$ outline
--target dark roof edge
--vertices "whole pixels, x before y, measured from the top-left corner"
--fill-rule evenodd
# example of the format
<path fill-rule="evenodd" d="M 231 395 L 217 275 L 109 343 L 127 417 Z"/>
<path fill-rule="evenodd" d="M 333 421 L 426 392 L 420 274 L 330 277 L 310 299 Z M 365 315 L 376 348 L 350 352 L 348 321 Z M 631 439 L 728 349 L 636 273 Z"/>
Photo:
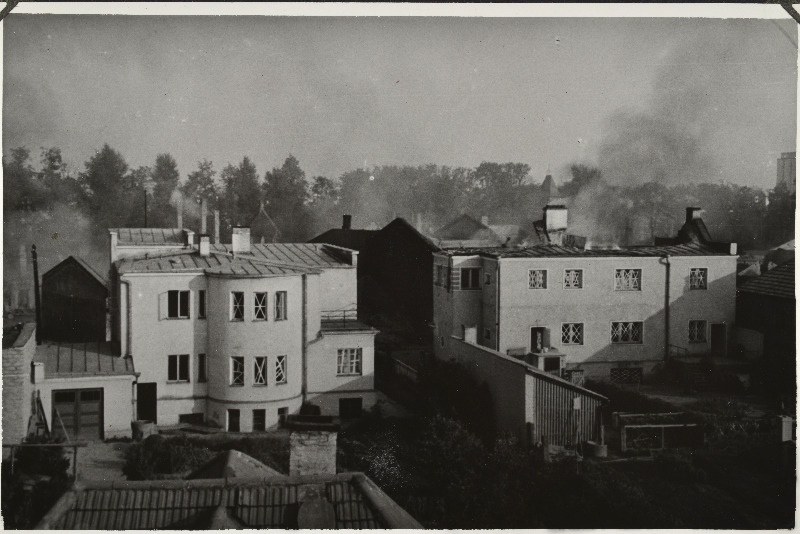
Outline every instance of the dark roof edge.
<path fill-rule="evenodd" d="M 369 506 L 372 512 L 380 518 L 384 528 L 424 529 L 422 525 L 363 473 L 354 473 L 351 481 L 361 492 Z"/>

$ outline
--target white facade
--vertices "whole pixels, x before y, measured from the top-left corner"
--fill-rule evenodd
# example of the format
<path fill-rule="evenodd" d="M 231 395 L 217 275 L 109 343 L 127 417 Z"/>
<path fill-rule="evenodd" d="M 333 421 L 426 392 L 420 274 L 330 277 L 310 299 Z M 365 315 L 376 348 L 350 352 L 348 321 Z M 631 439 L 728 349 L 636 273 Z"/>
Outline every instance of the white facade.
<path fill-rule="evenodd" d="M 460 338 L 474 326 L 478 344 L 505 354 L 540 353 L 535 336 L 544 333 L 543 345 L 562 353 L 564 367 L 569 370 L 581 370 L 586 377 L 609 379 L 613 369 L 640 368 L 644 374 L 650 373 L 666 360 L 669 355 L 686 356 L 712 353 L 724 354 L 734 332 L 736 285 L 736 256 L 723 253 L 693 254 L 675 254 L 679 247 L 652 247 L 651 253 L 616 251 L 607 255 L 576 252 L 564 254 L 564 249 L 541 246 L 535 254 L 507 254 L 499 249 L 439 253 L 434 255 L 434 315 L 437 356 L 446 359 L 454 357 L 447 341 L 452 335 Z M 691 284 L 703 278 L 698 288 Z M 464 277 L 471 277 L 464 287 Z"/>
<path fill-rule="evenodd" d="M 265 244 L 234 254 L 227 245 L 211 245 L 208 255 L 200 255 L 199 248 L 181 249 L 160 257 L 131 255 L 114 264 L 119 278 L 114 288 L 118 314 L 118 337 L 122 354 L 132 356 L 138 376 L 136 394 L 137 418 L 155 417 L 159 425 L 174 425 L 181 421 L 198 420 L 233 431 L 261 430 L 276 425 L 282 415 L 296 413 L 304 401 L 319 406 L 323 415 L 340 415 L 340 407 L 368 409 L 376 402 L 373 373 L 375 330 L 356 321 L 356 274 L 357 252 L 321 244 Z M 342 358 L 349 359 L 346 368 L 339 363 Z M 340 321 L 328 321 L 328 317 L 341 317 Z"/>

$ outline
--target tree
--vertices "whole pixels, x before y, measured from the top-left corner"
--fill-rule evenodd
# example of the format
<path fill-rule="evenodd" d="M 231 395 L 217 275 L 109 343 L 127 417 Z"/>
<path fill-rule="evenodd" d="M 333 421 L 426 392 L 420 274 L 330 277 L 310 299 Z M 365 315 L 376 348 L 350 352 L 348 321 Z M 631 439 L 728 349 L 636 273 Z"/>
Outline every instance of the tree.
<path fill-rule="evenodd" d="M 85 163 L 85 170 L 78 179 L 84 188 L 87 204 L 91 215 L 97 225 L 101 228 L 113 227 L 125 224 L 131 211 L 130 192 L 125 189 L 128 166 L 123 157 L 108 145 L 104 144 L 102 148 Z"/>
<path fill-rule="evenodd" d="M 24 147 L 18 147 L 11 150 L 10 158 L 3 158 L 4 211 L 17 210 L 34 210 L 43 208 L 47 202 L 47 191 L 41 182 L 35 177 L 35 173 L 30 163 L 30 151 Z"/>
<path fill-rule="evenodd" d="M 307 186 L 304 171 L 300 168 L 299 161 L 292 155 L 288 155 L 281 168 L 275 168 L 270 172 L 266 173 L 264 183 L 262 187 L 263 196 L 268 213 L 280 230 L 282 238 L 288 242 L 308 239 L 308 223 L 306 214 L 305 203 L 307 196 Z"/>
<path fill-rule="evenodd" d="M 334 181 L 322 176 L 317 176 L 313 178 L 309 196 L 310 204 L 315 205 L 319 205 L 327 203 L 336 203 L 339 198 L 339 190 L 337 185 Z"/>
<path fill-rule="evenodd" d="M 259 178 L 255 166 L 246 155 L 237 167 L 229 164 L 224 168 L 221 174 L 224 190 L 224 215 L 228 228 L 237 225 L 248 225 L 259 209 L 260 197 Z"/>
<path fill-rule="evenodd" d="M 157 227 L 172 227 L 175 223 L 175 208 L 172 203 L 173 199 L 173 194 L 177 188 L 180 175 L 177 168 L 177 164 L 173 157 L 167 153 L 157 154 L 155 164 L 152 170 L 153 194 L 152 206 L 148 210 L 148 219 L 152 221 L 149 225 Z"/>
<path fill-rule="evenodd" d="M 218 185 L 214 178 L 216 171 L 213 170 L 213 162 L 204 159 L 198 163 L 198 169 L 188 175 L 187 180 L 181 188 L 184 196 L 199 203 L 202 200 L 206 200 L 210 209 L 216 208 L 220 192 Z"/>

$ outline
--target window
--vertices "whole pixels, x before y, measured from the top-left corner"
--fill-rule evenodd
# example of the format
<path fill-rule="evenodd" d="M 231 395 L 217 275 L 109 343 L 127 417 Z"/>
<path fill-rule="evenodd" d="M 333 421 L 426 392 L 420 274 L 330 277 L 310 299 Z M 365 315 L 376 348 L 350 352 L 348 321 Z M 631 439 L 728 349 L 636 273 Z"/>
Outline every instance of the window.
<path fill-rule="evenodd" d="M 641 291 L 641 269 L 615 269 L 615 291 Z"/>
<path fill-rule="evenodd" d="M 240 411 L 237 409 L 227 409 L 228 419 L 228 431 L 233 432 L 240 432 Z"/>
<path fill-rule="evenodd" d="M 231 305 L 231 320 L 236 320 L 240 321 L 244 319 L 244 292 L 232 292 Z"/>
<path fill-rule="evenodd" d="M 547 270 L 529 270 L 529 289 L 547 289 Z"/>
<path fill-rule="evenodd" d="M 281 355 L 276 358 L 275 371 L 275 380 L 276 384 L 284 384 L 287 382 L 286 355 Z"/>
<path fill-rule="evenodd" d="M 244 357 L 231 357 L 231 385 L 238 386 L 244 385 Z"/>
<path fill-rule="evenodd" d="M 491 339 L 491 329 L 486 328 L 484 332 L 484 336 L 487 340 Z"/>
<path fill-rule="evenodd" d="M 168 318 L 189 318 L 189 291 L 170 290 L 168 293 L 168 312 L 167 314 Z"/>
<path fill-rule="evenodd" d="M 583 323 L 562 323 L 562 344 L 571 345 L 583 345 Z"/>
<path fill-rule="evenodd" d="M 252 411 L 253 416 L 253 420 L 252 431 L 266 431 L 266 409 L 256 409 Z"/>
<path fill-rule="evenodd" d="M 347 349 L 338 349 L 337 371 L 337 375 L 361 375 L 362 371 L 361 365 L 362 361 L 362 348 L 349 348 Z"/>
<path fill-rule="evenodd" d="M 198 318 L 206 318 L 206 290 L 198 290 Z"/>
<path fill-rule="evenodd" d="M 280 291 L 275 293 L 275 321 L 281 321 L 287 319 L 287 291 Z"/>
<path fill-rule="evenodd" d="M 691 268 L 690 271 L 690 290 L 707 290 L 707 276 L 708 272 L 707 268 Z"/>
<path fill-rule="evenodd" d="M 638 343 L 642 343 L 643 335 L 643 322 L 612 322 L 611 335 L 612 343 L 618 343 L 622 344 L 629 343 L 633 344 Z"/>
<path fill-rule="evenodd" d="M 460 288 L 463 290 L 473 290 L 480 289 L 480 268 L 462 268 L 460 274 Z"/>
<path fill-rule="evenodd" d="M 168 355 L 168 381 L 173 382 L 189 382 L 189 354 L 184 354 L 182 355 Z"/>
<path fill-rule="evenodd" d="M 267 357 L 256 357 L 254 367 L 254 384 L 259 385 L 267 385 L 267 371 L 266 373 L 267 365 Z"/>
<path fill-rule="evenodd" d="M 571 269 L 569 270 L 565 270 L 564 281 L 564 289 L 581 289 L 583 280 L 582 271 L 581 269 Z"/>
<path fill-rule="evenodd" d="M 631 384 L 637 384 L 642 382 L 643 376 L 643 368 L 639 367 L 622 367 L 620 368 L 614 368 L 610 369 L 610 379 L 612 383 Z"/>
<path fill-rule="evenodd" d="M 207 382 L 206 354 L 198 354 L 197 360 L 198 364 L 197 381 L 201 383 Z"/>
<path fill-rule="evenodd" d="M 484 285 L 490 285 L 491 283 L 491 274 L 488 274 L 488 273 L 484 275 Z"/>
<path fill-rule="evenodd" d="M 288 416 L 288 407 L 280 407 L 282 408 L 278 408 L 277 412 L 279 421 L 281 425 L 285 424 L 287 416 Z"/>
<path fill-rule="evenodd" d="M 255 292 L 254 307 L 254 316 L 255 320 L 267 320 L 267 293 L 263 292 Z"/>
<path fill-rule="evenodd" d="M 689 320 L 689 334 L 688 341 L 691 343 L 707 343 L 707 321 L 703 320 Z"/>

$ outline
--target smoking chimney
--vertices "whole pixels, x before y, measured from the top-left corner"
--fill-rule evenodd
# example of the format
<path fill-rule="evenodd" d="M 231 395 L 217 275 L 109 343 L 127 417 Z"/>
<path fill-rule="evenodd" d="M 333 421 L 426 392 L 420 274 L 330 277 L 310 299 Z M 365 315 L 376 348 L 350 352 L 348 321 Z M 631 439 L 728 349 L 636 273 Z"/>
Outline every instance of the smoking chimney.
<path fill-rule="evenodd" d="M 232 250 L 233 254 L 250 253 L 250 227 L 234 226 L 232 230 Z"/>
<path fill-rule="evenodd" d="M 201 199 L 200 209 L 201 227 L 200 232 L 203 236 L 207 234 L 207 203 L 206 199 Z"/>
<path fill-rule="evenodd" d="M 220 214 L 218 209 L 214 209 L 214 244 L 220 244 Z"/>
<path fill-rule="evenodd" d="M 350 230 L 351 228 L 351 224 L 352 216 L 349 214 L 344 214 L 343 216 L 342 229 L 345 230 Z"/>
<path fill-rule="evenodd" d="M 703 209 L 699 207 L 686 207 L 686 224 L 690 223 L 694 219 L 700 218 L 700 213 Z"/>
<path fill-rule="evenodd" d="M 210 236 L 206 234 L 201 234 L 199 237 L 199 252 L 201 256 L 205 257 L 209 256 L 210 252 Z"/>
<path fill-rule="evenodd" d="M 568 211 L 565 205 L 547 205 L 544 209 L 544 224 L 549 243 L 553 245 L 562 245 L 565 233 L 568 227 Z"/>

